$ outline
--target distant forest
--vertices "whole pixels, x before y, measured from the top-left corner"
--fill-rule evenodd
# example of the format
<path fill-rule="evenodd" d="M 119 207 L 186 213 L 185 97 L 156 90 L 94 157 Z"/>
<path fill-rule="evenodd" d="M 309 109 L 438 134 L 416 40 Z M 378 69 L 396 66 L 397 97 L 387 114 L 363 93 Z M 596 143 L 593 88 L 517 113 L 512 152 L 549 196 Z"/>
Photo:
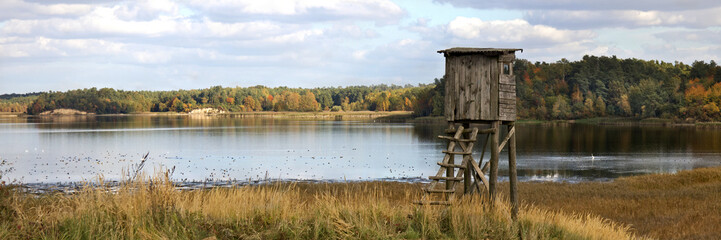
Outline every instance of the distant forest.
<path fill-rule="evenodd" d="M 517 87 L 518 116 L 522 119 L 574 119 L 607 116 L 646 118 L 656 117 L 681 120 L 689 118 L 704 121 L 721 121 L 721 67 L 713 61 L 709 62 L 695 61 L 691 65 L 634 59 L 619 59 L 615 57 L 584 56 L 581 60 L 571 62 L 564 59 L 553 63 L 535 62 L 519 59 L 514 64 Z M 124 91 L 107 88 L 99 89 L 94 88 L 59 92 L 19 95 L 0 95 L 0 112 L 24 112 L 35 114 L 59 108 L 68 108 L 101 114 L 110 113 L 155 112 L 188 112 L 194 109 L 210 107 L 233 112 L 266 111 L 413 111 L 416 116 L 438 116 L 443 114 L 443 77 L 428 85 L 406 86 L 384 85 L 318 88 L 308 89 L 280 87 L 272 88 L 263 86 L 226 88 L 218 86 L 206 89 L 169 91 Z"/>

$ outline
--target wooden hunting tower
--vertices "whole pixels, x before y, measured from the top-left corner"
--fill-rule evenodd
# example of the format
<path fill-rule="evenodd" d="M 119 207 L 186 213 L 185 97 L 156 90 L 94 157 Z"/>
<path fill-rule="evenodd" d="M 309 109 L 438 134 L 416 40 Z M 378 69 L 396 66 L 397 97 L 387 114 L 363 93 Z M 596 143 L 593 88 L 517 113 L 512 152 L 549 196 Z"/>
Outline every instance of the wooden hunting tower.
<path fill-rule="evenodd" d="M 516 88 L 513 73 L 513 63 L 516 51 L 522 51 L 522 49 L 492 48 L 451 48 L 438 51 L 446 57 L 445 88 L 445 117 L 449 124 L 449 128 L 439 138 L 449 141 L 447 150 L 441 151 L 445 154 L 442 162 L 438 162 L 440 168 L 436 175 L 428 177 L 433 181 L 425 190 L 426 194 L 418 204 L 442 205 L 451 204 L 459 182 L 463 181 L 463 194 L 470 194 L 477 192 L 491 199 L 495 198 L 498 173 L 498 161 L 501 150 L 508 144 L 508 150 L 510 190 L 510 197 L 512 208 L 511 216 L 515 220 L 518 212 L 515 127 L 516 113 Z M 487 134 L 478 163 L 473 158 L 473 148 L 479 134 Z M 507 132 L 504 139 L 499 145 L 501 125 L 506 125 Z M 484 155 L 490 142 L 490 158 L 483 165 Z M 487 127 L 481 129 L 469 127 L 471 123 L 482 124 Z M 462 156 L 462 164 L 455 164 L 455 156 Z M 434 199 L 433 193 L 443 194 L 441 199 Z M 439 181 L 445 181 L 445 188 L 439 188 Z M 487 171 L 490 177 L 484 176 Z"/>
<path fill-rule="evenodd" d="M 523 49 L 479 48 L 451 48 L 437 52 L 444 55 L 446 59 L 445 86 L 445 116 L 448 121 L 455 122 L 461 122 L 466 121 L 473 122 L 502 120 L 503 121 L 516 121 L 516 94 L 515 79 L 513 75 L 513 62 L 515 58 L 515 52 Z"/>

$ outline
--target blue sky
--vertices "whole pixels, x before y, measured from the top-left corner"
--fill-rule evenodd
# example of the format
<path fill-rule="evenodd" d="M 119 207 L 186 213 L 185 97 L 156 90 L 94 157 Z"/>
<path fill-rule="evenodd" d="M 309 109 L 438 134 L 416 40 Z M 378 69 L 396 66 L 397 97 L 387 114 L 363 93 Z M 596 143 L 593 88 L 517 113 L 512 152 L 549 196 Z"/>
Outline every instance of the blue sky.
<path fill-rule="evenodd" d="M 214 85 L 247 87 L 256 85 L 300 87 L 430 83 L 443 74 L 444 60 L 437 50 L 458 46 L 524 48 L 518 57 L 534 61 L 576 60 L 587 54 L 691 63 L 695 60 L 718 61 L 721 47 L 721 1 L 712 0 L 621 1 L 521 0 L 512 1 L 492 0 L 483 1 L 463 0 L 266 0 L 98 1 L 71 0 L 67 1 L 2 0 L 0 4 L 0 94 L 101 87 L 129 90 L 165 90 L 206 88 Z"/>

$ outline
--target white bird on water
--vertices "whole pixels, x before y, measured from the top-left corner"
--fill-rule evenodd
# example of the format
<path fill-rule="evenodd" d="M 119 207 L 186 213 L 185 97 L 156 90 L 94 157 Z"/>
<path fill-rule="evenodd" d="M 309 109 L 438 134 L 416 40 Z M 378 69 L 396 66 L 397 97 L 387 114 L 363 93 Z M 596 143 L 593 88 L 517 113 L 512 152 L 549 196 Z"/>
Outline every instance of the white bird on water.
<path fill-rule="evenodd" d="M 595 158 L 593 154 L 591 154 L 591 159 L 594 160 Z"/>

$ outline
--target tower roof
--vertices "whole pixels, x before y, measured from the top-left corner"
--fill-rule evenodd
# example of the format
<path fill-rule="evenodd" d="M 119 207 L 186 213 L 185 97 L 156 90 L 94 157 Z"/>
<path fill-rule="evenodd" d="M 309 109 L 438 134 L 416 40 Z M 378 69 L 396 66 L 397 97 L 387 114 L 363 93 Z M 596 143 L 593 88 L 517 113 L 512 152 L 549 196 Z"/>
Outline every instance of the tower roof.
<path fill-rule="evenodd" d="M 442 53 L 445 55 L 460 55 L 473 54 L 496 55 L 500 55 L 514 53 L 517 51 L 523 51 L 523 49 L 509 48 L 477 48 L 457 47 L 437 51 L 438 53 Z"/>

